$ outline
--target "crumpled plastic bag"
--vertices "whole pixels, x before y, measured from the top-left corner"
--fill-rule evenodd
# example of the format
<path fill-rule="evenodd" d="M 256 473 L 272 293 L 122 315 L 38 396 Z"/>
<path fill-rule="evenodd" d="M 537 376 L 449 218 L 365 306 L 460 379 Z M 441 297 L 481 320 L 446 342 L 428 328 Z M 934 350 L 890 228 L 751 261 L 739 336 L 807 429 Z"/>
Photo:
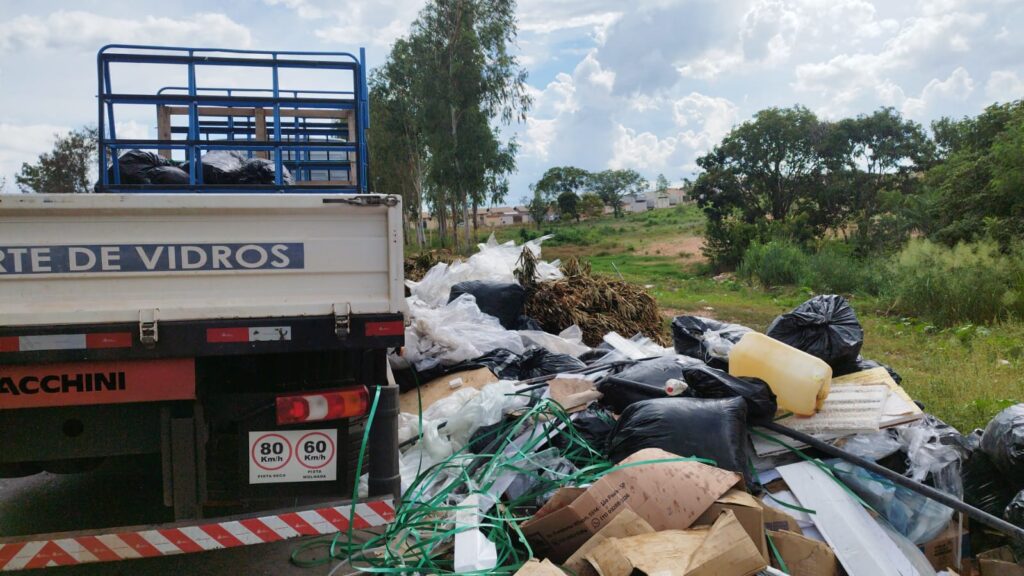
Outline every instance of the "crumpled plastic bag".
<path fill-rule="evenodd" d="M 1024 485 L 1024 402 L 1007 408 L 996 415 L 987 425 L 981 443 L 981 448 L 988 456 L 996 467 L 1008 478 L 1019 485 Z"/>
<path fill-rule="evenodd" d="M 856 361 L 863 344 L 864 333 L 853 309 L 844 297 L 837 295 L 820 295 L 812 298 L 797 307 L 791 312 L 778 316 L 768 327 L 766 335 L 823 360 L 833 367 Z"/>
<path fill-rule="evenodd" d="M 701 360 L 716 368 L 726 368 L 728 364 L 728 355 L 733 345 L 739 341 L 751 329 L 742 325 L 725 323 L 709 318 L 697 316 L 678 316 L 673 321 L 671 327 L 675 351 L 680 354 L 696 358 Z"/>
<path fill-rule="evenodd" d="M 407 299 L 410 312 L 411 324 L 406 330 L 406 340 L 405 357 L 417 370 L 424 371 L 439 365 L 451 365 L 479 357 L 499 347 L 521 355 L 524 351 L 522 339 L 517 332 L 506 330 L 497 319 L 480 311 L 472 295 L 465 294 L 438 308 L 431 307 L 414 297 Z"/>
<path fill-rule="evenodd" d="M 553 353 L 569 355 L 577 358 L 592 349 L 583 343 L 583 334 L 579 326 L 574 324 L 556 335 L 536 330 L 517 330 L 525 347 L 536 346 L 546 349 Z"/>
<path fill-rule="evenodd" d="M 776 397 L 767 383 L 757 378 L 736 377 L 701 362 L 681 361 L 682 379 L 689 385 L 684 395 L 702 398 L 721 398 L 742 397 L 747 405 L 747 415 L 750 422 L 770 422 L 774 417 L 778 409 Z"/>
<path fill-rule="evenodd" d="M 479 251 L 464 261 L 458 260 L 450 264 L 440 263 L 431 268 L 424 276 L 420 282 L 406 281 L 412 295 L 432 307 L 442 307 L 448 300 L 452 287 L 459 283 L 474 280 L 501 283 L 516 283 L 514 272 L 523 250 L 530 250 L 539 260 L 541 252 L 541 243 L 552 236 L 544 236 L 517 247 L 513 240 L 499 245 L 492 233 L 486 244 L 478 244 Z M 539 261 L 537 265 L 536 280 L 541 281 L 556 280 L 563 277 L 560 267 L 560 261 L 550 262 Z"/>
<path fill-rule="evenodd" d="M 963 497 L 963 484 L 961 474 L 961 464 L 966 455 L 961 434 L 957 430 L 931 415 L 926 415 L 922 420 L 896 428 L 898 439 L 908 457 L 908 467 L 906 475 L 921 483 L 928 477 L 935 488 L 957 497 Z"/>

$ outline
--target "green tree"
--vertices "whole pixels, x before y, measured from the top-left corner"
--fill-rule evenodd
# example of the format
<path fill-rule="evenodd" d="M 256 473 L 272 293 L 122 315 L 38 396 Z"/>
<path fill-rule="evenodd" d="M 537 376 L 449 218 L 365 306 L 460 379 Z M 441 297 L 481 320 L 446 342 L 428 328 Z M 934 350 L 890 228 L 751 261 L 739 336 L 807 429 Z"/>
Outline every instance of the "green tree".
<path fill-rule="evenodd" d="M 575 194 L 586 187 L 591 175 L 585 170 L 570 166 L 549 168 L 538 181 L 530 189 L 538 190 L 548 198 L 558 198 L 563 192 L 571 192 Z"/>
<path fill-rule="evenodd" d="M 618 170 L 605 170 L 601 172 L 591 174 L 587 188 L 596 194 L 604 203 L 612 207 L 616 218 L 622 216 L 623 197 L 630 194 L 638 194 L 643 192 L 647 189 L 648 183 L 639 173 L 631 169 L 622 169 Z"/>
<path fill-rule="evenodd" d="M 580 199 L 575 192 L 569 191 L 565 191 L 558 195 L 556 200 L 559 212 L 561 218 L 572 218 L 579 222 L 580 218 L 579 205 Z"/>
<path fill-rule="evenodd" d="M 393 47 L 389 61 L 373 73 L 370 80 L 370 102 L 369 157 L 372 189 L 376 192 L 398 194 L 402 196 L 407 220 L 413 229 L 414 234 L 406 234 L 407 242 L 414 238 L 421 248 L 427 241 L 421 223 L 426 172 L 427 150 L 417 124 L 419 100 L 414 92 L 411 46 L 407 40 L 399 39 Z"/>
<path fill-rule="evenodd" d="M 656 181 L 655 186 L 655 190 L 658 192 L 665 192 L 671 185 L 667 178 L 664 174 L 659 174 Z"/>
<path fill-rule="evenodd" d="M 516 37 L 516 0 L 432 0 L 420 13 L 411 30 L 405 54 L 392 54 L 392 60 L 407 58 L 412 90 L 416 100 L 416 125 L 426 151 L 426 176 L 431 204 L 439 219 L 450 218 L 454 243 L 460 244 L 456 223 L 464 223 L 466 246 L 470 241 L 470 223 L 474 221 L 476 208 L 488 200 L 495 201 L 507 191 L 507 174 L 515 168 L 516 141 L 501 142 L 494 120 L 506 124 L 523 119 L 532 101 L 525 86 L 526 74 L 511 49 Z"/>
<path fill-rule="evenodd" d="M 55 142 L 52 151 L 41 154 L 35 163 L 23 163 L 19 172 L 15 177 L 16 184 L 22 192 L 51 193 L 87 193 L 92 191 L 89 176 L 95 162 L 97 151 L 97 133 L 95 128 L 85 127 L 72 131 L 63 136 L 55 134 Z"/>
<path fill-rule="evenodd" d="M 584 193 L 580 199 L 578 207 L 578 211 L 590 219 L 599 218 L 604 212 L 605 204 L 597 194 L 591 193 Z"/>
<path fill-rule="evenodd" d="M 532 200 L 524 197 L 521 201 L 526 207 L 537 228 L 540 229 L 547 218 L 548 212 L 552 204 L 551 200 L 547 199 L 539 190 L 534 190 L 533 196 Z"/>
<path fill-rule="evenodd" d="M 932 124 L 942 160 L 930 169 L 925 176 L 926 221 L 922 227 L 930 237 L 950 245 L 991 235 L 1005 248 L 1017 239 L 1024 238 L 1024 159 L 1021 152 L 1024 148 L 1024 101 L 990 106 L 978 117 L 955 120 L 945 118 Z"/>

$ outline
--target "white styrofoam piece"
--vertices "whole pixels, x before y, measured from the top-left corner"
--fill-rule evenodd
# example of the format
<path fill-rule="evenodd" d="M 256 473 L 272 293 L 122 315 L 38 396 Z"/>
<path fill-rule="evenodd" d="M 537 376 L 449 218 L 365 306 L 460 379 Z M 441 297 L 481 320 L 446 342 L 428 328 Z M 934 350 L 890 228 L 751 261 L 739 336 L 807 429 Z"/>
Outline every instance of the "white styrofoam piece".
<path fill-rule="evenodd" d="M 466 497 L 460 505 L 460 509 L 456 510 L 456 528 L 460 529 L 466 526 L 473 527 L 456 533 L 454 541 L 454 570 L 458 573 L 491 569 L 495 567 L 497 562 L 496 546 L 479 529 L 480 514 L 478 498 L 475 494 Z"/>
<path fill-rule="evenodd" d="M 833 479 L 815 464 L 809 461 L 779 467 L 779 471 L 801 506 L 815 511 L 811 518 L 850 576 L 921 576 L 897 545 L 863 507 Z"/>

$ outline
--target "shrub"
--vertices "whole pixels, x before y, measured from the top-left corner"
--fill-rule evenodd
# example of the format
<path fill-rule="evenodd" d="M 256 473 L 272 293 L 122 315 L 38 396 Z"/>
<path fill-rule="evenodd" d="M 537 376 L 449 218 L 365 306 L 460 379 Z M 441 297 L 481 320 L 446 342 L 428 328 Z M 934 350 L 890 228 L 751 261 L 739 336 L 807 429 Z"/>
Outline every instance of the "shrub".
<path fill-rule="evenodd" d="M 989 241 L 959 244 L 951 248 L 925 240 L 912 240 L 895 258 L 890 269 L 890 284 L 887 289 L 895 310 L 905 314 L 925 318 L 938 325 L 947 326 L 966 322 L 987 323 L 1011 317 L 1024 317 L 1024 250 L 1019 246 L 1005 253 L 1000 252 L 996 243 Z"/>
<path fill-rule="evenodd" d="M 807 275 L 809 267 L 808 256 L 798 247 L 786 241 L 780 240 L 775 240 L 764 244 L 753 243 L 747 250 L 737 270 L 737 275 L 748 280 L 757 282 L 767 287 L 773 287 L 787 285 L 799 285 Z"/>
<path fill-rule="evenodd" d="M 849 244 L 837 242 L 827 242 L 818 251 L 809 258 L 807 275 L 802 281 L 816 293 L 830 293 L 849 294 L 860 293 L 877 295 L 881 292 L 887 276 L 888 269 L 886 261 L 875 259 L 859 259 L 854 254 L 855 248 Z"/>

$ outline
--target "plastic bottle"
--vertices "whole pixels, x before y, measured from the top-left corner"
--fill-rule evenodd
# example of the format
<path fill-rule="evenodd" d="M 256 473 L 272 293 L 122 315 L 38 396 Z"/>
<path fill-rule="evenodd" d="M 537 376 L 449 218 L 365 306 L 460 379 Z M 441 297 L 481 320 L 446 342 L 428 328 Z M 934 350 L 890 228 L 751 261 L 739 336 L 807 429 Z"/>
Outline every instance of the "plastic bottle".
<path fill-rule="evenodd" d="M 811 416 L 820 408 L 828 394 L 832 373 L 831 367 L 822 360 L 761 333 L 751 332 L 744 335 L 729 353 L 729 374 L 739 377 L 755 377 L 764 380 L 776 395 L 779 408 L 801 416 Z"/>

